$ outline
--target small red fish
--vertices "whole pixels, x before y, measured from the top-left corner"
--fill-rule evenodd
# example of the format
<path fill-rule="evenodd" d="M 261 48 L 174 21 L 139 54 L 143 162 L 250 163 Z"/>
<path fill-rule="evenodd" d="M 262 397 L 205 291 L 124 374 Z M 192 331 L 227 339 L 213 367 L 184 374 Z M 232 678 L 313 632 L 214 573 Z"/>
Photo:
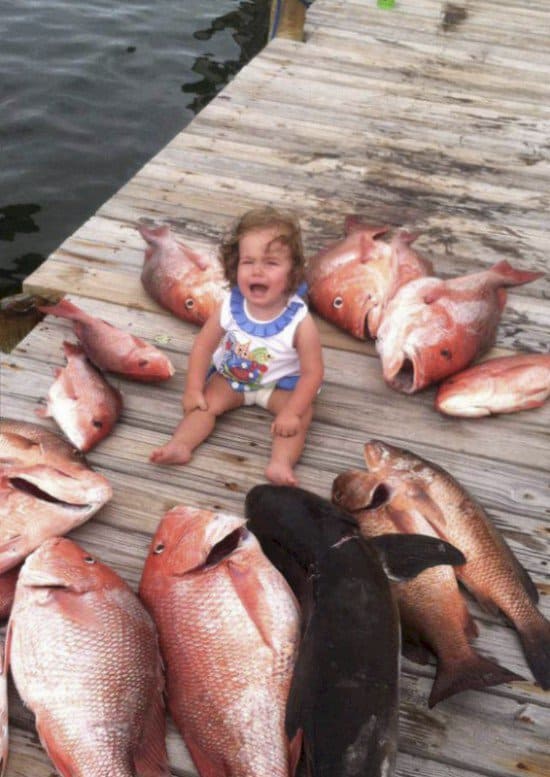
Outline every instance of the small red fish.
<path fill-rule="evenodd" d="M 87 358 L 82 347 L 67 342 L 63 344 L 68 366 L 56 371 L 56 379 L 50 388 L 46 407 L 35 410 L 40 417 L 53 417 L 64 433 L 77 449 L 83 452 L 88 451 L 110 433 L 122 410 L 122 397 L 119 391 L 111 386 Z"/>
<path fill-rule="evenodd" d="M 102 320 L 88 314 L 66 299 L 53 306 L 43 306 L 38 309 L 42 312 L 72 320 L 74 330 L 88 358 L 100 369 L 116 373 L 137 381 L 147 382 L 164 381 L 174 374 L 173 366 L 167 357 L 154 346 L 137 337 L 125 332 Z"/>
<path fill-rule="evenodd" d="M 470 644 L 470 639 L 478 635 L 477 627 L 460 592 L 453 568 L 445 564 L 425 569 L 413 579 L 392 583 L 392 589 L 397 601 L 402 623 L 407 636 L 415 642 L 428 646 L 437 658 L 437 671 L 428 702 L 431 707 L 450 696 L 468 689 L 478 689 L 523 678 L 477 653 Z M 361 470 L 349 470 L 335 478 L 332 488 L 332 500 L 354 516 L 364 537 L 368 539 L 382 535 L 406 532 L 428 536 L 438 536 L 422 514 L 422 499 L 418 505 L 414 493 L 394 497 L 390 503 L 371 508 L 367 506 L 371 500 L 373 479 L 377 476 Z"/>
<path fill-rule="evenodd" d="M 311 257 L 308 262 L 308 299 L 319 315 L 360 339 L 376 337 L 384 308 L 402 285 L 416 278 L 430 275 L 432 271 L 431 263 L 421 257 L 410 247 L 417 235 L 403 231 L 397 232 L 390 242 L 380 239 L 390 228 L 386 226 L 373 227 L 365 225 L 353 217 L 347 217 L 345 225 L 346 237 Z"/>
<path fill-rule="evenodd" d="M 246 528 L 244 519 L 233 515 L 177 506 L 164 515 L 153 539 L 140 584 L 140 595 L 157 624 L 162 654 L 166 668 L 168 705 L 200 774 L 206 777 L 290 777 L 297 759 L 286 737 L 284 725 L 285 711 L 298 640 L 299 618 L 297 603 L 285 580 L 263 554 L 256 538 Z"/>
<path fill-rule="evenodd" d="M 20 573 L 6 639 L 6 672 L 9 667 L 21 698 L 34 714 L 40 740 L 59 773 L 65 777 L 115 777 L 170 777 L 165 746 L 165 712 L 162 699 L 163 681 L 160 654 L 154 624 L 138 598 L 120 576 L 67 538 L 53 538 L 43 543 L 26 561 Z"/>
<path fill-rule="evenodd" d="M 152 228 L 141 225 L 137 228 L 147 245 L 141 279 L 143 286 L 153 299 L 180 318 L 195 324 L 202 324 L 206 320 L 221 301 L 226 283 L 222 267 L 218 260 L 211 257 L 202 256 L 176 240 L 168 226 Z"/>
<path fill-rule="evenodd" d="M 461 550 L 467 561 L 463 566 L 455 567 L 456 576 L 484 608 L 491 612 L 502 612 L 518 632 L 527 662 L 535 678 L 543 689 L 550 689 L 550 623 L 537 608 L 538 594 L 537 588 L 483 509 L 451 475 L 442 468 L 408 451 L 373 439 L 365 445 L 365 459 L 369 476 L 371 500 L 370 507 L 382 500 L 391 507 L 397 502 L 397 513 L 405 500 L 414 503 L 416 511 L 426 520 L 437 535 Z M 409 532 L 410 526 L 406 522 L 399 530 Z"/>
<path fill-rule="evenodd" d="M 80 453 L 62 437 L 36 424 L 3 418 L 0 422 L 0 575 L 20 563 L 26 556 L 48 538 L 64 534 L 82 524 L 98 511 L 112 496 L 112 489 L 106 478 L 89 467 Z"/>
<path fill-rule="evenodd" d="M 376 346 L 382 362 L 384 379 L 392 387 L 405 393 L 413 393 L 462 369 L 494 344 L 497 328 L 506 300 L 506 287 L 521 285 L 542 277 L 543 273 L 516 270 L 503 260 L 485 271 L 448 280 L 425 278 L 414 280 L 401 287 L 387 306 L 378 333 Z"/>
<path fill-rule="evenodd" d="M 436 395 L 435 406 L 440 412 L 448 415 L 468 418 L 486 416 L 491 414 L 510 413 L 542 406 L 550 394 L 550 354 L 530 353 L 513 355 L 489 360 L 454 375 L 441 384 Z"/>

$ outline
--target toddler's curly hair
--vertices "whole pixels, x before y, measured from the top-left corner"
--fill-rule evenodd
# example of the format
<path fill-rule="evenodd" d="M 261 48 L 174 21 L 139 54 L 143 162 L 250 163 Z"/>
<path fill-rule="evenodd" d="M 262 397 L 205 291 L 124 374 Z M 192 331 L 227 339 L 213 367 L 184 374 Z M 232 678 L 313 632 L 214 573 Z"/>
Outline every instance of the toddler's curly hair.
<path fill-rule="evenodd" d="M 289 292 L 293 294 L 305 279 L 305 262 L 300 225 L 298 221 L 291 213 L 267 206 L 247 211 L 234 225 L 232 229 L 223 240 L 219 249 L 219 257 L 224 269 L 225 276 L 231 286 L 235 286 L 237 282 L 237 270 L 239 259 L 239 241 L 246 233 L 260 229 L 274 227 L 280 227 L 281 231 L 280 239 L 290 247 L 292 258 L 292 265 L 289 277 Z"/>

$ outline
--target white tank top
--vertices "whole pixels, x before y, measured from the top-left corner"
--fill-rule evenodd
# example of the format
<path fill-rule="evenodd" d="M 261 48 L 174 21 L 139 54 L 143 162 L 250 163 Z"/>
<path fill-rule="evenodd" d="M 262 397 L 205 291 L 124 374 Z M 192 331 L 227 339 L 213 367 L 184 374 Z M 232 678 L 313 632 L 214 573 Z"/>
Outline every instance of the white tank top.
<path fill-rule="evenodd" d="M 220 324 L 226 332 L 213 356 L 213 363 L 217 371 L 229 381 L 232 388 L 237 391 L 249 391 L 274 386 L 285 389 L 293 389 L 299 377 L 299 357 L 294 345 L 295 332 L 298 326 L 308 313 L 307 305 L 299 295 L 295 294 L 289 299 L 286 307 L 276 318 L 269 321 L 257 321 L 248 314 L 246 302 L 237 286 L 225 295 L 222 302 L 220 316 Z"/>

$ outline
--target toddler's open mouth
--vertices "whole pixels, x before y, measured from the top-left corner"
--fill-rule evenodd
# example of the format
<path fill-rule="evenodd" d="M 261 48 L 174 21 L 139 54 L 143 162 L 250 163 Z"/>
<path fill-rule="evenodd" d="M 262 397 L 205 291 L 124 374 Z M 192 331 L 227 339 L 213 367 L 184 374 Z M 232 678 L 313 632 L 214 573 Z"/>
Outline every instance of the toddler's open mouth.
<path fill-rule="evenodd" d="M 251 284 L 250 287 L 250 291 L 253 293 L 264 293 L 267 291 L 268 287 L 264 284 Z"/>

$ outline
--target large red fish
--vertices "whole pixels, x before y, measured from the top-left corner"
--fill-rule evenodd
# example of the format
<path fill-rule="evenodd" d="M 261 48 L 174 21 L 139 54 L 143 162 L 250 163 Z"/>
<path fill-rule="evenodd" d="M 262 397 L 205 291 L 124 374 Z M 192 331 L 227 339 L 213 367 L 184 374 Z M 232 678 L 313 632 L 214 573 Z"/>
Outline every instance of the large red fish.
<path fill-rule="evenodd" d="M 175 239 L 168 226 L 152 228 L 141 225 L 137 228 L 147 245 L 141 278 L 143 286 L 153 299 L 180 318 L 195 324 L 202 324 L 210 315 L 222 299 L 225 283 L 222 267 L 218 260 L 209 256 L 202 256 Z"/>
<path fill-rule="evenodd" d="M 20 573 L 6 641 L 6 660 L 21 698 L 34 714 L 39 738 L 62 777 L 137 777 L 169 777 L 165 744 L 165 715 L 162 697 L 163 683 L 160 654 L 154 624 L 138 598 L 118 575 L 67 538 L 55 538 L 47 541 L 28 558 Z"/>
<path fill-rule="evenodd" d="M 416 578 L 392 584 L 404 629 L 411 640 L 427 645 L 437 657 L 437 671 L 428 702 L 431 707 L 452 695 L 468 689 L 477 689 L 524 678 L 477 654 L 468 641 L 477 635 L 477 628 L 461 595 L 453 568 L 446 565 L 438 565 L 422 571 Z M 390 505 L 384 504 L 376 508 L 366 508 L 371 499 L 373 475 L 363 470 L 350 470 L 338 476 L 332 485 L 332 498 L 335 503 L 355 516 L 363 536 L 368 539 L 382 535 L 400 533 L 405 531 L 426 536 L 437 536 L 418 508 L 413 494 L 401 499 L 395 497 Z"/>
<path fill-rule="evenodd" d="M 83 523 L 101 508 L 112 497 L 112 490 L 106 478 L 88 467 L 82 456 L 65 439 L 35 424 L 2 418 L 0 422 L 0 575 L 18 564 L 47 538 L 64 534 Z"/>
<path fill-rule="evenodd" d="M 308 293 L 311 304 L 322 317 L 359 338 L 376 337 L 384 308 L 402 285 L 416 278 L 430 275 L 432 271 L 431 263 L 421 257 L 410 247 L 416 236 L 404 231 L 397 232 L 389 243 L 380 238 L 390 229 L 385 226 L 376 227 L 364 225 L 352 216 L 345 221 L 346 238 L 324 249 L 308 260 Z"/>
<path fill-rule="evenodd" d="M 285 708 L 293 668 L 299 625 L 297 604 L 285 580 L 264 556 L 256 539 L 245 527 L 244 519 L 232 515 L 178 506 L 164 516 L 153 539 L 140 586 L 140 594 L 157 625 L 166 672 L 169 709 L 184 739 L 201 777 L 286 777 L 293 772 L 298 753 L 291 750 L 284 731 Z"/>
<path fill-rule="evenodd" d="M 463 566 L 455 567 L 455 574 L 483 607 L 492 612 L 501 611 L 517 630 L 530 669 L 542 688 L 550 689 L 550 623 L 537 608 L 538 592 L 527 572 L 518 561 L 483 509 L 447 471 L 407 451 L 376 440 L 365 444 L 365 459 L 370 476 L 370 506 L 383 502 L 392 506 L 397 500 L 397 510 L 404 501 L 414 502 L 416 510 L 430 525 L 437 535 L 461 550 L 467 560 Z M 406 523 L 399 527 L 404 531 L 411 531 Z"/>
<path fill-rule="evenodd" d="M 448 280 L 425 278 L 414 280 L 401 287 L 387 306 L 378 333 L 376 347 L 381 358 L 384 378 L 390 386 L 405 393 L 413 393 L 462 369 L 494 344 L 499 320 L 506 301 L 506 287 L 525 284 L 541 277 L 543 273 L 516 270 L 503 260 L 485 271 Z"/>
<path fill-rule="evenodd" d="M 466 417 L 478 417 L 502 413 L 508 413 L 541 407 L 550 394 L 550 354 L 526 353 L 491 359 L 454 375 L 441 384 L 436 395 L 435 406 L 442 413 L 453 416 Z"/>
<path fill-rule="evenodd" d="M 164 381 L 174 374 L 173 366 L 167 357 L 154 346 L 137 337 L 121 330 L 105 321 L 90 315 L 66 299 L 53 306 L 43 306 L 39 308 L 42 312 L 72 320 L 74 330 L 88 358 L 100 369 L 116 373 L 137 381 L 147 382 Z"/>
<path fill-rule="evenodd" d="M 66 367 L 56 371 L 56 379 L 49 390 L 46 407 L 37 409 L 35 413 L 41 417 L 52 417 L 75 447 L 84 452 L 88 451 L 109 434 L 117 421 L 122 409 L 122 397 L 119 391 L 111 386 L 87 358 L 83 349 L 66 341 L 63 346 L 67 361 Z"/>

